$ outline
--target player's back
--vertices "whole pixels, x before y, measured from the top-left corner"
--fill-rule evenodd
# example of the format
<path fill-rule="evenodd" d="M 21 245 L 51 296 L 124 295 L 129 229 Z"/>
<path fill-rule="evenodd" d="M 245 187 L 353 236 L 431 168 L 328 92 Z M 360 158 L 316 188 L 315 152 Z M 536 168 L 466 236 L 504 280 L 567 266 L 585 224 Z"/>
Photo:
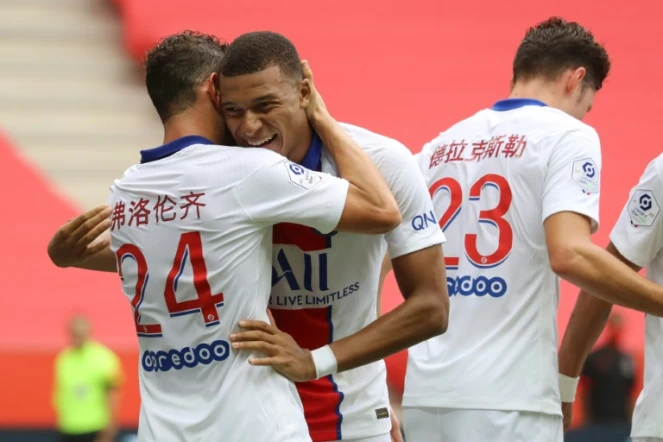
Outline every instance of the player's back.
<path fill-rule="evenodd" d="M 140 347 L 140 379 L 142 403 L 138 440 L 236 441 L 263 440 L 288 442 L 309 440 L 300 402 L 294 385 L 269 367 L 253 367 L 248 362 L 251 352 L 234 352 L 229 346 L 229 337 L 241 319 L 268 320 L 266 313 L 271 282 L 271 225 L 254 222 L 236 197 L 237 189 L 265 164 L 285 160 L 280 156 L 268 151 L 197 144 L 172 153 L 163 147 L 143 152 L 143 163 L 130 168 L 111 190 L 110 204 L 113 208 L 112 247 L 117 253 L 124 291 L 133 306 Z"/>
<path fill-rule="evenodd" d="M 448 240 L 444 247 L 450 302 L 449 330 L 444 334 L 410 349 L 404 405 L 450 408 L 520 410 L 559 414 L 557 383 L 556 313 L 559 295 L 557 278 L 550 268 L 543 222 L 549 216 L 562 211 L 575 211 L 598 221 L 598 169 L 600 165 L 600 149 L 597 135 L 593 129 L 559 110 L 548 107 L 534 100 L 505 100 L 457 124 L 424 147 L 418 160 L 432 195 L 437 216 Z"/>

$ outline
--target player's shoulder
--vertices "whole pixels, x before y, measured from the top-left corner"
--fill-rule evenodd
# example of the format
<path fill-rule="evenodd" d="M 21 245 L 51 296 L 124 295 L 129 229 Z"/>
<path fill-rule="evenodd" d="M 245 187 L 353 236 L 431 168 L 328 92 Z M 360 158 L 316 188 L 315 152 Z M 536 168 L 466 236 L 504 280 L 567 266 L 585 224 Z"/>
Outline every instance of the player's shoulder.
<path fill-rule="evenodd" d="M 654 169 L 659 175 L 660 176 L 659 172 L 663 170 L 663 152 L 656 157 L 650 161 L 647 167 L 650 168 Z"/>
<path fill-rule="evenodd" d="M 164 173 L 190 180 L 206 180 L 209 175 L 218 176 L 224 176 L 228 178 L 247 176 L 264 167 L 285 161 L 285 157 L 266 149 L 243 148 L 236 146 L 205 144 L 193 144 L 167 157 L 153 161 L 136 164 L 127 168 L 122 177 L 116 180 L 111 187 L 111 192 L 126 186 L 134 187 L 137 182 L 149 181 L 152 176 L 157 177 Z"/>
<path fill-rule="evenodd" d="M 557 141 L 561 141 L 580 137 L 600 145 L 599 135 L 596 130 L 591 126 L 561 110 L 551 107 L 543 106 L 541 107 L 534 107 L 527 115 L 526 119 L 523 119 L 524 126 L 529 126 L 530 130 L 535 131 L 539 134 L 542 139 Z"/>
<path fill-rule="evenodd" d="M 375 161 L 382 158 L 387 159 L 391 159 L 402 160 L 413 156 L 411 152 L 403 143 L 395 139 L 369 130 L 361 127 L 345 123 L 340 123 L 348 135 Z"/>
<path fill-rule="evenodd" d="M 649 192 L 654 192 L 660 194 L 663 189 L 663 177 L 661 174 L 663 170 L 663 153 L 649 161 L 642 174 L 636 187 L 643 186 L 647 187 Z"/>
<path fill-rule="evenodd" d="M 284 159 L 281 155 L 266 149 L 246 148 L 236 146 L 218 145 L 206 145 L 201 144 L 190 146 L 182 150 L 180 156 L 172 159 L 182 161 L 186 165 L 189 161 L 195 164 L 201 164 L 196 160 L 203 159 L 202 165 L 217 162 L 226 167 L 234 167 L 238 164 L 244 164 L 253 165 L 257 168 L 267 163 L 275 163 Z"/>

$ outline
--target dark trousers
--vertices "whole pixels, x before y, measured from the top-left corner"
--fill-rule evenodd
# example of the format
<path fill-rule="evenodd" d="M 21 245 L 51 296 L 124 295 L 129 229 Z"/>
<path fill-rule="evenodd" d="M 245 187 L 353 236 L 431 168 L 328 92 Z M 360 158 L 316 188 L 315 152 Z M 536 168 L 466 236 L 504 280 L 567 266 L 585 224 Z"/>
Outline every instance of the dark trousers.
<path fill-rule="evenodd" d="M 99 432 L 91 432 L 93 433 L 74 434 L 70 434 L 58 433 L 58 442 L 94 442 Z"/>

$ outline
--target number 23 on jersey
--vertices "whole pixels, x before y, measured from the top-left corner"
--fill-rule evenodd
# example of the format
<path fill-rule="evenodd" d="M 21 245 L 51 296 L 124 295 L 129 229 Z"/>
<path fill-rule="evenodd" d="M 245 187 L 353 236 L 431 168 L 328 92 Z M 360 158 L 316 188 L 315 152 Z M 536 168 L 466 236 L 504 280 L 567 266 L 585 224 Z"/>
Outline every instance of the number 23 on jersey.
<path fill-rule="evenodd" d="M 498 190 L 499 196 L 498 204 L 494 208 L 479 211 L 478 223 L 487 223 L 497 228 L 498 245 L 495 251 L 489 254 L 480 253 L 478 249 L 478 235 L 474 233 L 467 233 L 464 237 L 464 243 L 465 255 L 472 264 L 481 268 L 490 268 L 501 264 L 509 255 L 513 246 L 513 233 L 512 228 L 508 221 L 502 217 L 508 212 L 512 201 L 512 190 L 504 177 L 496 174 L 486 174 L 472 185 L 469 192 L 469 204 L 479 204 L 482 192 L 487 187 L 492 187 Z M 444 232 L 462 210 L 463 192 L 461 185 L 456 179 L 447 176 L 437 181 L 430 187 L 429 191 L 432 199 L 439 190 L 448 192 L 450 201 L 449 206 L 440 218 L 439 225 Z M 448 269 L 457 269 L 459 264 L 459 257 L 447 256 L 444 263 Z"/>

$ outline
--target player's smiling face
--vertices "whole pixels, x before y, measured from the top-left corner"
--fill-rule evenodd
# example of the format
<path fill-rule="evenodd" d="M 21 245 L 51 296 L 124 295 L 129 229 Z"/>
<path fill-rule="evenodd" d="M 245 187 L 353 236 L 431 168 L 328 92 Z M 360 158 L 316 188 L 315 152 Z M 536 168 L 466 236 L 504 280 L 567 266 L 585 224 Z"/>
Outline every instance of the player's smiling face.
<path fill-rule="evenodd" d="M 301 83 L 283 74 L 278 66 L 272 66 L 259 72 L 231 77 L 220 77 L 221 101 L 226 124 L 240 147 L 263 147 L 283 155 L 294 161 L 300 161 L 302 158 L 293 158 L 293 155 L 299 156 L 301 150 L 299 146 L 303 139 L 306 144 L 301 156 L 305 155 L 310 137 L 303 136 L 309 129 L 305 108 L 308 103 L 308 90 L 303 90 Z"/>

